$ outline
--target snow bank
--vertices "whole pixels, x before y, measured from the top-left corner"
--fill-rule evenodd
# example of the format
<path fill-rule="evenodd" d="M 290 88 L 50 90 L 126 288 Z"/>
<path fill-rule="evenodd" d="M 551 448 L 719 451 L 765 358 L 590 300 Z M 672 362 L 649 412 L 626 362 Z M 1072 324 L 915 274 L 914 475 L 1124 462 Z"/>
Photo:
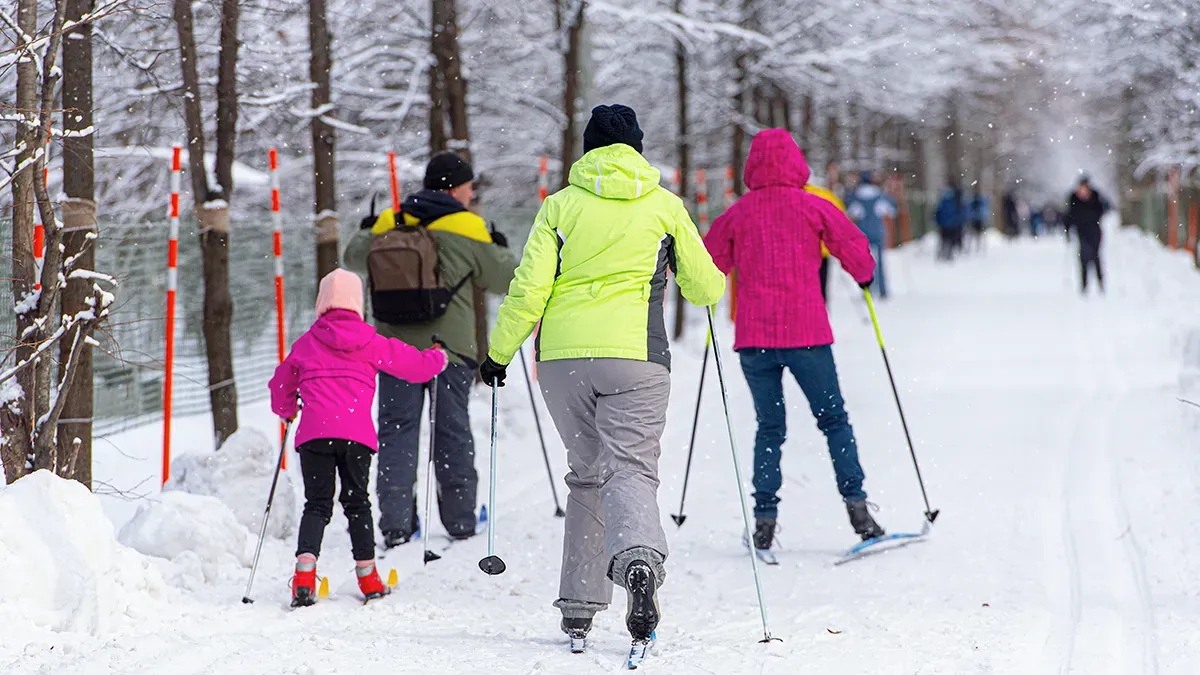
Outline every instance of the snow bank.
<path fill-rule="evenodd" d="M 0 489 L 0 567 L 6 587 L 0 597 L 0 625 L 18 626 L 31 624 L 57 631 L 82 632 L 97 635 L 110 631 L 125 618 L 144 619 L 165 595 L 166 587 L 160 575 L 143 556 L 119 544 L 97 498 L 82 485 L 41 470 Z"/>
<path fill-rule="evenodd" d="M 135 515 L 121 530 L 118 536 L 120 542 L 146 555 L 171 560 L 175 565 L 167 568 L 168 578 L 176 585 L 191 589 L 224 580 L 233 575 L 242 576 L 252 559 L 253 537 L 225 504 L 215 497 L 175 491 L 162 493 L 158 498 L 141 506 Z"/>
<path fill-rule="evenodd" d="M 183 455 L 172 462 L 171 473 L 172 477 L 164 489 L 214 497 L 225 504 L 243 526 L 256 535 L 259 530 L 267 496 L 278 455 L 278 446 L 257 430 L 243 429 L 232 435 L 218 451 Z M 281 472 L 267 535 L 282 539 L 294 537 L 298 522 L 296 507 L 296 491 L 287 472 Z"/>

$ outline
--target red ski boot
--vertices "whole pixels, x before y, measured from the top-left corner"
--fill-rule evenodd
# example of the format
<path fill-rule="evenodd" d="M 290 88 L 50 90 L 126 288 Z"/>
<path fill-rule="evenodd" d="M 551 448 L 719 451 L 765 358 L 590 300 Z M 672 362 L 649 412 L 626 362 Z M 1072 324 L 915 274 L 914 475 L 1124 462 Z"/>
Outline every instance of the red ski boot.
<path fill-rule="evenodd" d="M 391 593 L 391 589 L 386 586 L 381 579 L 376 567 L 373 565 L 369 568 L 356 568 L 357 579 L 360 590 L 364 596 L 364 602 L 383 597 Z M 363 573 L 364 569 L 369 569 L 369 572 Z"/>
<path fill-rule="evenodd" d="M 314 605 L 317 599 L 317 578 L 315 564 L 312 569 L 305 571 L 297 569 L 292 580 L 292 600 L 290 605 L 294 608 Z"/>

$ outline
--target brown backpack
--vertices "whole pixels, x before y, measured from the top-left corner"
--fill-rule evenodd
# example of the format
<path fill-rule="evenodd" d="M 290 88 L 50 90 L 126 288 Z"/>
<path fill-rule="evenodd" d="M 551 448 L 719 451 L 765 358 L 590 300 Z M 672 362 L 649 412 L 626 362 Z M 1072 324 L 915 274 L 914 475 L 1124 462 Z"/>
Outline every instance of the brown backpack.
<path fill-rule="evenodd" d="M 376 320 L 386 324 L 399 325 L 427 323 L 444 315 L 453 297 L 470 278 L 470 274 L 456 285 L 450 288 L 444 283 L 439 267 L 438 244 L 433 234 L 424 225 L 412 226 L 399 226 L 373 238 L 367 260 L 372 309 Z"/>

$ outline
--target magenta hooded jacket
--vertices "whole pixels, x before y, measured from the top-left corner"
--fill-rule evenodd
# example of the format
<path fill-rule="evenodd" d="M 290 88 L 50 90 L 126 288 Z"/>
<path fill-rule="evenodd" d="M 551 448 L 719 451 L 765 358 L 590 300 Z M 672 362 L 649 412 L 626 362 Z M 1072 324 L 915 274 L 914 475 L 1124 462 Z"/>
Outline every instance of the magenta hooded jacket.
<path fill-rule="evenodd" d="M 357 442 L 375 450 L 378 444 L 372 412 L 378 370 L 411 382 L 427 382 L 444 370 L 447 356 L 438 349 L 419 350 L 399 340 L 383 337 L 356 312 L 344 309 L 334 309 L 323 314 L 306 333 L 296 340 L 284 362 L 278 366 L 269 384 L 273 412 L 283 418 L 293 418 L 299 410 L 298 399 L 304 403 L 295 440 L 297 446 L 314 439 L 343 439 Z"/>
<path fill-rule="evenodd" d="M 717 266 L 727 274 L 737 270 L 736 298 L 737 304 L 735 348 L 800 348 L 833 344 L 833 336 L 819 282 L 822 242 L 859 284 L 872 279 L 875 265 L 865 235 L 831 202 L 802 190 L 811 173 L 800 149 L 786 129 L 767 129 L 755 135 L 746 161 L 744 177 L 748 192 L 715 221 L 705 237 L 705 244 Z"/>

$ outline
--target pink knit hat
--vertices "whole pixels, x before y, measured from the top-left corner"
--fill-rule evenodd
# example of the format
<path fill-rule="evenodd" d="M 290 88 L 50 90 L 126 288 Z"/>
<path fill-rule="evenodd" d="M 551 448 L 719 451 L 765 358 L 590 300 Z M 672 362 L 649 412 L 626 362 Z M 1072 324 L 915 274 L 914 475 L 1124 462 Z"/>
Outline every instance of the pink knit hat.
<path fill-rule="evenodd" d="M 352 310 L 362 317 L 364 312 L 364 306 L 362 282 L 358 276 L 352 272 L 342 269 L 335 269 L 324 277 L 320 283 L 316 304 L 316 311 L 318 318 L 331 310 L 338 309 Z"/>

